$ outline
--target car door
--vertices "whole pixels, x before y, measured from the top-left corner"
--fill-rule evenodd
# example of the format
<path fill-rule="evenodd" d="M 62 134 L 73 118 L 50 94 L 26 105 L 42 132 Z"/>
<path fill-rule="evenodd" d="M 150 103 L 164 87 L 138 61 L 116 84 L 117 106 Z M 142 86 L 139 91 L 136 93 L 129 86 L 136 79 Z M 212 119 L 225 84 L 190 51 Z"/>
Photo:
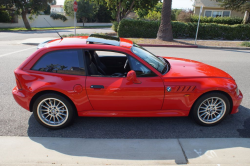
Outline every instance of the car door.
<path fill-rule="evenodd" d="M 128 81 L 126 77 L 99 76 L 93 76 L 89 75 L 86 79 L 86 91 L 91 104 L 94 110 L 110 110 L 119 111 L 148 110 L 160 110 L 162 106 L 164 95 L 164 86 L 161 78 L 154 73 L 144 65 L 140 62 L 131 56 L 127 55 L 131 69 L 136 71 L 137 76 L 140 83 L 133 83 Z M 136 63 L 138 65 L 131 65 Z"/>

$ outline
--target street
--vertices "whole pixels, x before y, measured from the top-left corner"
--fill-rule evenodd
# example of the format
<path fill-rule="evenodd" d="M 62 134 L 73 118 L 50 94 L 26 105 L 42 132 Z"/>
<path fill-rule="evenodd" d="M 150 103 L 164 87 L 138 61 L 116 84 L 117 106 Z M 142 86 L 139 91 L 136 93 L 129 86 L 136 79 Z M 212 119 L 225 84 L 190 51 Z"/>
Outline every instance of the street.
<path fill-rule="evenodd" d="M 36 46 L 24 45 L 20 44 L 22 40 L 35 37 L 57 37 L 57 34 L 52 31 L 44 33 L 38 32 L 17 32 L 0 32 L 0 102 L 0 136 L 18 136 L 41 137 L 59 137 L 82 138 L 108 138 L 141 139 L 186 138 L 240 138 L 238 137 L 250 138 L 250 85 L 249 87 L 250 77 L 249 73 L 250 69 L 250 50 L 211 49 L 181 48 L 148 47 L 147 49 L 156 55 L 174 57 L 178 57 L 200 61 L 219 68 L 230 74 L 236 81 L 244 96 L 239 113 L 233 115 L 229 115 L 223 122 L 216 126 L 210 127 L 205 127 L 197 125 L 190 117 L 164 118 L 103 118 L 81 117 L 77 118 L 72 126 L 59 130 L 50 130 L 39 125 L 32 114 L 22 108 L 17 104 L 12 96 L 12 89 L 16 84 L 14 74 L 14 69 L 19 66 L 22 62 L 36 50 Z M 62 30 L 61 34 L 73 32 L 66 30 Z"/>

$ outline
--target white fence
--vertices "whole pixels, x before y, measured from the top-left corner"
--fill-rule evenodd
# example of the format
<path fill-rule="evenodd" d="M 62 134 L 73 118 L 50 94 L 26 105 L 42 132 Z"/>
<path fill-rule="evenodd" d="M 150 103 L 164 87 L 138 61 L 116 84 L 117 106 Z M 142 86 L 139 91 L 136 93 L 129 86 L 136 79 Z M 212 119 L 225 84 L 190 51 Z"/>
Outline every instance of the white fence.
<path fill-rule="evenodd" d="M 27 18 L 29 21 L 31 27 L 50 27 L 48 23 L 44 20 L 44 18 L 54 27 L 59 27 L 74 26 L 74 18 L 67 16 L 66 16 L 68 20 L 64 22 L 61 20 L 54 20 L 48 15 L 43 15 L 33 16 L 34 19 L 33 20 L 29 20 L 28 17 L 30 16 L 28 15 L 27 14 Z M 17 27 L 25 27 L 22 19 L 19 15 L 18 18 L 18 23 L 0 23 L 0 27 L 2 28 Z M 88 26 L 110 26 L 113 24 L 111 23 L 86 23 L 83 25 Z M 84 24 L 80 23 L 77 23 L 76 26 L 81 26 Z"/>

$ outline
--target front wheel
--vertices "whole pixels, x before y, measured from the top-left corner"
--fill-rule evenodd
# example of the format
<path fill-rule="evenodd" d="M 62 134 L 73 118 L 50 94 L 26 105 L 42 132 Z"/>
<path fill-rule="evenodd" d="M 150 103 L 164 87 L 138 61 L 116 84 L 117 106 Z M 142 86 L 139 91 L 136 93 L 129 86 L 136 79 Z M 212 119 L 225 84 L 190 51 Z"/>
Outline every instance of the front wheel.
<path fill-rule="evenodd" d="M 221 122 L 226 116 L 229 113 L 230 109 L 230 103 L 228 99 L 224 94 L 217 92 L 210 92 L 212 93 L 208 93 L 200 97 L 195 103 L 191 111 L 191 114 L 195 121 L 199 124 L 205 126 L 210 126 L 215 125 Z"/>
<path fill-rule="evenodd" d="M 75 115 L 75 111 L 74 108 L 70 102 L 63 96 L 57 94 L 51 93 L 47 94 L 44 94 L 37 98 L 33 105 L 33 112 L 36 119 L 40 124 L 48 128 L 53 129 L 58 129 L 63 128 L 67 126 L 72 122 Z"/>

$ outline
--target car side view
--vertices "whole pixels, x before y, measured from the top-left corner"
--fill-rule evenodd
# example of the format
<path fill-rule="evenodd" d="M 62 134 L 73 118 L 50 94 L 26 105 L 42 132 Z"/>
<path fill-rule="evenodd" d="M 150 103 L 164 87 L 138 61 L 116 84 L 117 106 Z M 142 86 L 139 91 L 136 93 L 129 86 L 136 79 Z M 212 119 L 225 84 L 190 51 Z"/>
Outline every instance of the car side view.
<path fill-rule="evenodd" d="M 243 96 L 234 79 L 227 73 L 217 68 L 192 60 L 177 58 L 156 56 L 148 51 L 129 40 L 122 38 L 93 34 L 89 36 L 71 37 L 47 41 L 39 45 L 37 50 L 14 71 L 17 85 L 12 92 L 17 103 L 24 108 L 32 112 L 39 123 L 44 126 L 51 129 L 59 129 L 67 126 L 71 124 L 76 116 L 105 117 L 163 117 L 190 116 L 200 125 L 209 126 L 215 125 L 219 123 L 229 114 L 233 114 L 238 112 L 238 108 L 241 103 Z"/>

